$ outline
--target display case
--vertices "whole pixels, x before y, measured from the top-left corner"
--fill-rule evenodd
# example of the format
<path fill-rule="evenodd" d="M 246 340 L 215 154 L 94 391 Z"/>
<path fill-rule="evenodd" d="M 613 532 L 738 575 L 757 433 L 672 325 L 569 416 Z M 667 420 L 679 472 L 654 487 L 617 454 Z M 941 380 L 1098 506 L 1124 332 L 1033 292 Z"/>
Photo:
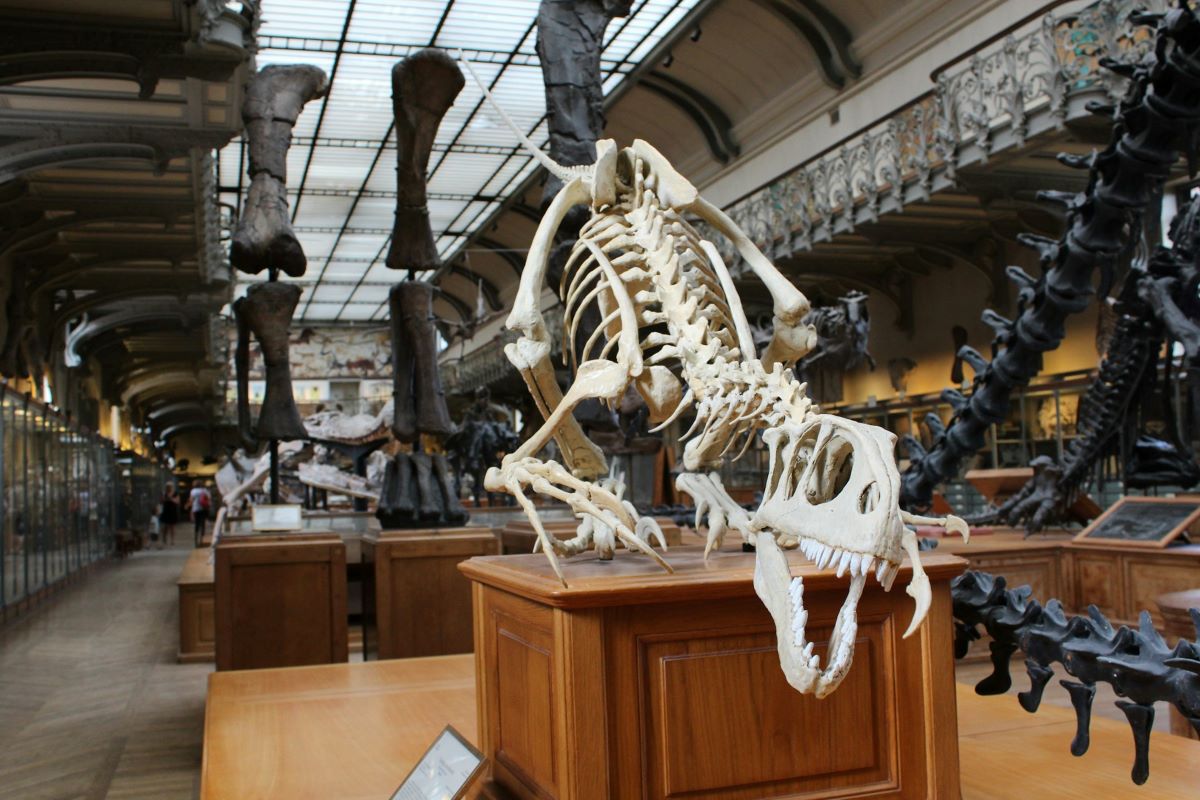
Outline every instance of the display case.
<path fill-rule="evenodd" d="M 29 600 L 113 552 L 114 533 L 118 507 L 117 466 L 111 442 L 87 430 L 55 410 L 6 386 L 0 388 L 0 608 L 6 616 L 25 608 Z"/>

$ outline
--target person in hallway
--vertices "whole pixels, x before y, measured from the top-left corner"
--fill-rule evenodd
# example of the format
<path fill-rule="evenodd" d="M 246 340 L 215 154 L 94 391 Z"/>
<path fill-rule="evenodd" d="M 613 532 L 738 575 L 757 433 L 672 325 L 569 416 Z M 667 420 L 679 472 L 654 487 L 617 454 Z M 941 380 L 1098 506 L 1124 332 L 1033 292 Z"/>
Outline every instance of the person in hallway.
<path fill-rule="evenodd" d="M 202 546 L 208 516 L 212 501 L 211 494 L 198 480 L 191 490 L 189 496 L 189 504 L 194 527 L 194 547 Z"/>
<path fill-rule="evenodd" d="M 173 483 L 166 485 L 160 504 L 160 511 L 159 518 L 162 543 L 168 546 L 173 545 L 174 541 L 175 526 L 179 519 L 181 500 Z"/>

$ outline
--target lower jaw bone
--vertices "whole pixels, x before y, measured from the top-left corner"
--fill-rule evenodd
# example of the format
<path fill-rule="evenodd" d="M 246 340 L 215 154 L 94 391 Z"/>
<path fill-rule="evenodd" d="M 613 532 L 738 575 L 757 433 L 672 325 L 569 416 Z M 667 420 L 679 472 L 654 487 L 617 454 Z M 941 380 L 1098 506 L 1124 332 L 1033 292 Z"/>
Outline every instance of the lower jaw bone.
<path fill-rule="evenodd" d="M 813 693 L 820 699 L 835 690 L 847 673 L 852 663 L 857 633 L 856 608 L 866 582 L 866 574 L 853 574 L 848 594 L 838 615 L 829 644 L 826 667 L 821 670 L 819 657 L 813 653 L 814 645 L 804 639 L 808 615 L 803 606 L 803 583 L 801 577 L 792 578 L 786 557 L 770 533 L 764 532 L 758 536 L 754 584 L 755 590 L 775 622 L 778 651 L 782 668 L 789 684 L 802 693 Z"/>

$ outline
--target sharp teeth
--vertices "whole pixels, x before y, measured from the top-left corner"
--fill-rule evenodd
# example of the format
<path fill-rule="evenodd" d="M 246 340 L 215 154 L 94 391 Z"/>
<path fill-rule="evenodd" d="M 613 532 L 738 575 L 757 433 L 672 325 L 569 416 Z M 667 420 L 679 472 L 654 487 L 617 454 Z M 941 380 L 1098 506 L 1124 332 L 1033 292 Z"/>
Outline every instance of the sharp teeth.
<path fill-rule="evenodd" d="M 873 556 L 865 555 L 862 560 L 859 574 L 865 577 L 871 573 L 874 562 Z"/>
<path fill-rule="evenodd" d="M 881 559 L 876 570 L 876 577 L 878 582 L 882 585 L 888 569 L 889 562 Z"/>
<path fill-rule="evenodd" d="M 862 564 L 862 556 L 854 553 L 850 561 L 850 572 L 851 576 L 856 576 L 860 573 L 860 569 Z"/>
<path fill-rule="evenodd" d="M 890 591 L 894 581 L 898 574 L 899 568 L 899 564 L 891 566 L 883 584 L 884 591 Z"/>
<path fill-rule="evenodd" d="M 811 643 L 806 644 L 802 652 L 802 656 L 806 661 L 812 657 L 815 643 L 809 642 Z"/>
<path fill-rule="evenodd" d="M 838 563 L 836 574 L 839 578 L 843 576 L 849 566 L 851 558 L 851 553 L 843 551 L 840 555 L 840 559 Z"/>
<path fill-rule="evenodd" d="M 817 564 L 818 568 L 823 570 L 827 568 L 833 556 L 834 550 L 827 545 L 822 545 L 821 550 L 818 555 L 818 559 Z"/>

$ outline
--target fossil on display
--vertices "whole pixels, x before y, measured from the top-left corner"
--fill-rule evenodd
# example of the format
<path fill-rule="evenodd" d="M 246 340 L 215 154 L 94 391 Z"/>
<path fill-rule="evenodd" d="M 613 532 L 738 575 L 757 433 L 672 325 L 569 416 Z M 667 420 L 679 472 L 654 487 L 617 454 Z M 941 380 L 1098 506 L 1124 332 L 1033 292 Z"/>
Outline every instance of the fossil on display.
<path fill-rule="evenodd" d="M 1200 252 L 1200 198 L 1193 198 L 1171 222 L 1172 248 L 1156 245 L 1149 259 L 1133 261 L 1112 307 L 1112 322 L 1097 377 L 1083 395 L 1076 413 L 1076 436 L 1066 444 L 1061 465 L 1046 455 L 1032 461 L 1035 473 L 1023 488 L 1001 505 L 971 520 L 980 524 L 1024 525 L 1027 535 L 1069 518 L 1069 510 L 1102 459 L 1117 454 L 1122 436 L 1129 442 L 1123 482 L 1130 488 L 1161 486 L 1190 487 L 1200 481 L 1200 470 L 1175 429 L 1173 414 L 1167 414 L 1167 431 L 1157 437 L 1137 430 L 1138 411 L 1156 394 L 1161 351 L 1171 352 L 1171 342 L 1181 343 L 1190 385 L 1200 377 L 1200 309 L 1195 299 L 1198 272 L 1195 259 Z"/>
<path fill-rule="evenodd" d="M 814 308 L 805 319 L 805 323 L 812 325 L 817 334 L 817 343 L 813 351 L 798 362 L 796 371 L 799 378 L 808 384 L 808 392 L 817 403 L 837 403 L 843 399 L 843 379 L 846 372 L 856 369 L 865 362 L 873 372 L 876 365 L 868 350 L 870 323 L 867 307 L 868 296 L 863 292 L 854 291 L 838 299 L 837 305 Z"/>
<path fill-rule="evenodd" d="M 307 434 L 293 396 L 290 373 L 288 330 L 301 293 L 300 286 L 277 283 L 279 271 L 298 278 L 306 272 L 306 256 L 290 225 L 288 217 L 286 162 L 293 128 L 306 102 L 326 94 L 329 84 L 324 72 L 308 65 L 274 65 L 262 69 L 250 79 L 242 109 L 249 152 L 250 189 L 231 244 L 230 262 L 240 271 L 254 274 L 268 269 L 271 281 L 249 285 L 245 295 L 233 304 L 238 333 L 235 354 L 238 425 L 242 444 L 252 448 L 256 442 L 303 438 Z M 266 387 L 257 425 L 252 425 L 249 397 L 249 340 L 252 333 L 262 349 Z"/>
<path fill-rule="evenodd" d="M 414 277 L 441 266 L 428 214 L 426 176 L 429 157 L 440 122 L 463 87 L 463 77 L 453 59 L 438 49 L 426 48 L 399 62 L 392 70 L 393 107 L 397 140 L 397 207 L 386 267 L 407 273 L 407 279 L 393 286 L 389 293 L 393 382 L 392 433 L 399 441 L 413 445 L 414 453 L 398 452 L 387 465 L 375 514 L 386 528 L 464 524 L 468 516 L 459 499 L 446 455 L 421 452 L 423 436 L 445 437 L 455 431 L 446 404 L 437 361 L 437 333 L 432 307 L 434 286 Z"/>
<path fill-rule="evenodd" d="M 248 171 L 251 181 L 242 213 L 231 244 L 230 261 L 241 272 L 256 274 L 266 269 L 278 269 L 293 277 L 302 277 L 306 268 L 305 254 L 293 231 L 289 220 L 287 194 L 287 155 L 291 142 L 292 130 L 305 104 L 326 94 L 330 86 L 325 73 L 318 68 L 306 65 L 272 65 L 264 68 L 252 77 L 247 86 L 242 112 L 248 144 Z"/>
<path fill-rule="evenodd" d="M 421 527 L 434 527 L 465 524 L 469 516 L 459 500 L 454 478 L 445 455 L 419 452 L 407 453 L 401 452 L 392 457 L 387 463 L 376 512 L 376 516 L 385 529 Z"/>
<path fill-rule="evenodd" d="M 307 432 L 294 398 L 290 371 L 288 334 L 292 316 L 302 291 L 298 285 L 278 282 L 262 282 L 249 285 L 245 295 L 234 302 L 233 308 L 238 328 L 238 341 L 235 357 L 237 375 L 239 424 L 244 442 L 306 438 Z M 265 376 L 265 389 L 257 424 L 254 428 L 248 429 L 250 413 L 248 401 L 248 353 L 250 332 L 258 340 L 261 350 Z"/>
<path fill-rule="evenodd" d="M 1057 240 L 1025 234 L 1020 240 L 1038 252 L 1044 272 L 1038 279 L 1013 266 L 1007 272 L 1019 288 L 1017 319 L 1009 321 L 990 309 L 982 319 L 997 332 L 992 346 L 999 352 L 991 362 L 966 346 L 959 353 L 977 372 L 969 398 L 951 389 L 942 395 L 955 409 L 952 420 L 927 453 L 913 438 L 906 439 L 912 463 L 902 479 L 902 501 L 906 507 L 921 509 L 931 506 L 934 487 L 956 476 L 961 464 L 985 445 L 988 428 L 1005 420 L 1011 398 L 1041 370 L 1044 354 L 1056 348 L 1064 338 L 1066 318 L 1088 307 L 1097 270 L 1107 285 L 1114 267 L 1128 247 L 1131 232 L 1141 228 L 1135 221 L 1152 198 L 1160 192 L 1187 134 L 1200 120 L 1200 106 L 1193 101 L 1200 86 L 1200 22 L 1185 5 L 1162 15 L 1135 13 L 1131 18 L 1138 23 L 1156 24 L 1155 49 L 1145 61 L 1135 65 L 1102 60 L 1101 64 L 1129 78 L 1129 90 L 1115 112 L 1114 130 L 1108 147 L 1090 156 L 1059 156 L 1065 165 L 1089 170 L 1088 188 L 1082 193 L 1044 192 L 1039 196 L 1066 208 L 1067 222 L 1064 234 Z M 1091 108 L 1100 115 L 1113 115 L 1113 109 L 1097 104 Z"/>
<path fill-rule="evenodd" d="M 491 402 L 489 392 L 484 386 L 477 390 L 474 402 L 466 411 L 456 431 L 444 440 L 444 445 L 455 476 L 455 488 L 460 494 L 464 475 L 471 477 L 471 494 L 477 506 L 486 498 L 491 503 L 492 497 L 484 491 L 483 477 L 487 469 L 500 464 L 501 456 L 514 451 L 519 445 L 519 437 L 509 424 L 507 410 Z"/>
<path fill-rule="evenodd" d="M 1020 648 L 1026 655 L 1025 664 L 1031 683 L 1030 690 L 1017 694 L 1021 707 L 1032 713 L 1039 708 L 1045 688 L 1054 674 L 1052 665 L 1058 662 L 1075 681 L 1060 680 L 1069 693 L 1077 718 L 1077 729 L 1070 750 L 1077 757 L 1088 751 L 1092 704 L 1098 683 L 1107 683 L 1122 700 L 1115 703 L 1124 713 L 1132 730 L 1135 749 L 1131 780 L 1142 785 L 1149 777 L 1149 741 L 1157 702 L 1172 704 L 1200 733 L 1200 644 L 1183 638 L 1171 649 L 1155 629 L 1149 612 L 1142 611 L 1137 630 L 1122 626 L 1116 630 L 1095 606 L 1089 607 L 1087 616 L 1067 616 L 1057 598 L 1043 606 L 1033 599 L 1029 585 L 1007 590 L 1004 578 L 969 570 L 951 583 L 953 614 L 956 620 L 956 657 L 964 657 L 971 642 L 979 638 L 981 625 L 989 636 L 993 672 L 974 687 L 978 695 L 993 695 L 1006 693 L 1013 684 L 1009 673 L 1010 658 Z M 1191 610 L 1192 620 L 1200 637 L 1200 611 Z"/>
<path fill-rule="evenodd" d="M 604 453 L 585 437 L 571 412 L 585 398 L 616 401 L 632 382 L 659 428 L 695 409 L 676 486 L 709 512 L 706 556 L 732 527 L 757 546 L 754 587 L 775 621 L 781 665 L 789 683 L 801 692 L 824 696 L 836 688 L 851 666 L 857 629 L 856 608 L 869 574 L 890 590 L 905 554 L 912 560 L 912 579 L 907 591 L 917 602 L 909 635 L 925 618 L 933 593 L 919 560 L 917 538 L 905 524 L 941 524 L 967 534 L 961 520 L 916 518 L 898 508 L 899 476 L 892 453 L 895 437 L 886 430 L 816 412 L 788 366 L 811 350 L 816 332 L 803 322 L 810 303 L 720 210 L 704 200 L 658 151 L 641 139 L 621 150 L 610 140 L 599 141 L 594 165 L 560 166 L 516 132 L 542 165 L 565 183 L 537 227 L 507 326 L 520 334 L 504 351 L 526 382 L 546 423 L 484 478 L 488 491 L 509 491 L 524 508 L 555 573 L 566 583 L 559 556 L 568 554 L 561 542 L 547 534 L 525 489 L 566 503 L 582 522 L 580 536 L 592 539 L 601 558 L 612 558 L 615 540 L 671 568 L 646 540 L 661 535 L 656 522 L 598 483 L 607 470 Z M 540 302 L 555 231 L 569 209 L 585 203 L 591 212 L 565 265 L 558 290 L 564 306 L 564 353 L 574 354 L 575 322 L 589 304 L 597 305 L 602 322 L 582 346 L 573 382 L 563 394 L 550 361 L 551 337 L 541 314 Z M 802 578 L 792 578 L 781 547 L 798 547 L 816 564 L 850 574 L 850 590 L 837 618 L 824 669 L 805 633 Z M 730 239 L 773 298 L 774 334 L 763 353 L 757 355 L 734 282 L 716 249 L 686 219 L 696 216 Z M 724 456 L 747 448 L 761 431 L 772 464 L 761 506 L 749 514 L 730 498 L 716 474 Z M 552 439 L 557 441 L 564 464 L 536 458 Z"/>

